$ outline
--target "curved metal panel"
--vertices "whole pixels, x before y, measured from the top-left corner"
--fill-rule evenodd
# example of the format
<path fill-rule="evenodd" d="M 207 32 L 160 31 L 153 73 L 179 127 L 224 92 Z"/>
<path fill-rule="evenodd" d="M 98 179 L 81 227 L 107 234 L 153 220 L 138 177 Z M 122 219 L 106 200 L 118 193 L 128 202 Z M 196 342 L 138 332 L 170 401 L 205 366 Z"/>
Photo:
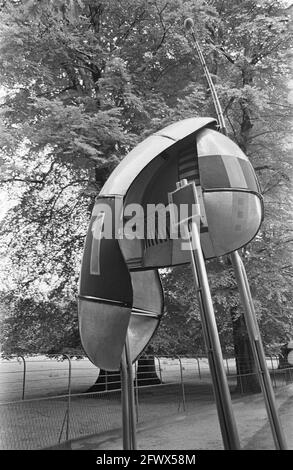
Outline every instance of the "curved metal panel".
<path fill-rule="evenodd" d="M 98 198 L 95 204 L 89 226 L 86 238 L 81 268 L 79 292 L 79 296 L 88 296 L 102 298 L 112 301 L 116 301 L 128 306 L 132 306 L 132 288 L 130 276 L 116 236 L 117 220 L 116 221 L 117 206 L 115 198 Z"/>
<path fill-rule="evenodd" d="M 118 370 L 125 340 L 128 331 L 132 361 L 136 359 L 148 344 L 158 325 L 163 311 L 163 293 L 156 267 L 172 266 L 190 262 L 189 252 L 181 238 L 174 238 L 167 210 L 163 220 L 156 216 L 156 204 L 165 209 L 169 205 L 168 193 L 174 191 L 179 180 L 195 181 L 201 210 L 201 224 L 200 231 L 201 245 L 206 259 L 224 255 L 245 245 L 256 235 L 262 221 L 263 209 L 257 179 L 249 160 L 237 145 L 227 137 L 214 130 L 216 121 L 211 118 L 191 118 L 172 124 L 146 139 L 131 151 L 116 168 L 102 189 L 94 208 L 86 240 L 80 277 L 79 306 L 79 323 L 82 342 L 89 357 L 97 366 L 109 370 Z M 134 238 L 125 236 L 125 227 L 131 228 L 142 225 L 142 237 Z M 130 206 L 134 203 L 140 206 L 141 212 L 133 222 Z M 123 227 L 122 236 L 119 231 Z"/>
<path fill-rule="evenodd" d="M 79 327 L 80 335 L 83 347 L 87 355 L 93 364 L 100 368 L 110 371 L 118 370 L 120 366 L 121 357 L 126 337 L 131 312 L 130 308 L 123 307 L 120 305 L 109 304 L 102 301 L 98 302 L 87 300 L 80 298 L 78 302 L 79 322 Z"/>
<path fill-rule="evenodd" d="M 117 195 L 125 195 L 134 180 L 149 163 L 165 150 L 189 135 L 193 134 L 202 128 L 209 125 L 216 124 L 215 118 L 189 118 L 173 124 L 152 135 L 139 144 L 123 159 L 110 176 L 100 192 L 100 196 Z"/>
<path fill-rule="evenodd" d="M 163 291 L 159 275 L 157 270 L 149 270 L 145 271 L 136 271 L 131 273 L 132 284 L 133 288 L 133 307 L 128 330 L 129 343 L 132 362 L 134 362 L 146 347 L 154 334 L 158 326 L 163 313 L 164 303 Z"/>
<path fill-rule="evenodd" d="M 172 124 L 155 133 L 155 135 L 165 136 L 166 137 L 175 140 L 173 141 L 178 141 L 183 139 L 192 134 L 193 134 L 201 129 L 212 125 L 214 128 L 217 122 L 214 118 L 196 117 L 198 118 L 187 118 Z"/>
<path fill-rule="evenodd" d="M 223 155 L 229 155 L 247 160 L 247 157 L 237 144 L 228 137 L 215 130 L 211 129 L 203 129 L 198 132 L 197 136 L 197 140 L 198 156 L 201 157 L 218 154 Z"/>
<path fill-rule="evenodd" d="M 79 324 L 81 340 L 86 353 L 95 365 L 106 370 L 117 370 L 120 365 L 120 360 L 127 332 L 133 301 L 132 283 L 128 269 L 122 254 L 118 241 L 115 237 L 115 222 L 116 218 L 115 205 L 115 198 L 97 199 L 93 212 L 86 238 L 80 276 L 79 295 Z"/>
<path fill-rule="evenodd" d="M 211 258 L 225 255 L 240 248 L 250 242 L 255 236 L 259 230 L 262 219 L 262 203 L 258 195 L 246 191 L 229 190 L 225 191 L 219 191 L 205 192 L 203 196 L 208 226 L 208 233 L 211 241 L 210 250 L 204 251 L 205 258 Z"/>

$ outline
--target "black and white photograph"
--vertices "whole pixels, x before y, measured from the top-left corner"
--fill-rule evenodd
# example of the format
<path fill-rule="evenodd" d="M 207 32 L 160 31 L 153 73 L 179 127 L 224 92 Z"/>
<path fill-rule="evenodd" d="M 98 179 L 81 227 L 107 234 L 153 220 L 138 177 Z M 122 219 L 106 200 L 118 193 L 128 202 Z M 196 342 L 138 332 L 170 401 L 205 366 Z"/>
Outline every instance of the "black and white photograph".
<path fill-rule="evenodd" d="M 68 463 L 82 461 L 85 467 L 104 465 L 194 465 L 205 467 L 212 454 L 218 465 L 234 461 L 254 462 L 257 455 L 281 458 L 293 449 L 293 187 L 292 183 L 293 129 L 293 0 L 0 0 L 0 450 L 3 455 L 19 455 L 50 462 L 65 454 Z"/>

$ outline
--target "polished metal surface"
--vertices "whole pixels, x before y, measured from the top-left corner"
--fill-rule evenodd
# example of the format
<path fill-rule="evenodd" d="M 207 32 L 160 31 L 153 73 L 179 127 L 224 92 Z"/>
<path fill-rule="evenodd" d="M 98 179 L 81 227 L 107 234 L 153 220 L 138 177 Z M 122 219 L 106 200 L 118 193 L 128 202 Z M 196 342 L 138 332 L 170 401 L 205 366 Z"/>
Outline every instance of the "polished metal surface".
<path fill-rule="evenodd" d="M 127 331 L 129 332 L 129 347 L 132 360 L 138 357 L 148 344 L 159 324 L 163 311 L 163 294 L 157 268 L 179 265 L 190 262 L 190 252 L 183 246 L 181 237 L 173 237 L 167 210 L 165 216 L 156 222 L 158 204 L 165 209 L 169 205 L 168 195 L 176 186 L 176 182 L 182 179 L 195 182 L 200 204 L 202 223 L 200 227 L 200 240 L 205 260 L 224 255 L 245 245 L 256 235 L 262 220 L 263 208 L 257 181 L 252 166 L 240 148 L 227 137 L 216 131 L 216 121 L 212 118 L 191 118 L 172 124 L 150 136 L 131 151 L 116 168 L 107 181 L 96 201 L 92 214 L 85 245 L 80 280 L 79 322 L 82 342 L 86 352 L 96 365 L 111 370 L 118 368 Z M 129 237 L 128 227 L 132 217 L 132 206 L 135 202 L 143 211 L 135 216 L 135 226 L 141 228 L 141 238 Z M 93 305 L 94 298 L 101 299 L 101 304 Z"/>

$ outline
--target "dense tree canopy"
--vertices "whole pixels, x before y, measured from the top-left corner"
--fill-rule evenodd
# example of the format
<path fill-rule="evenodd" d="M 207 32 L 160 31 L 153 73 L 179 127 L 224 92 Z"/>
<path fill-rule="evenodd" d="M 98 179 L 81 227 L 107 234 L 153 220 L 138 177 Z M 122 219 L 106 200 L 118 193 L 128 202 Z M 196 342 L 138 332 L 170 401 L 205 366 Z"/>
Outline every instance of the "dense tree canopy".
<path fill-rule="evenodd" d="M 197 35 L 211 71 L 222 103 L 230 135 L 248 155 L 259 176 L 265 199 L 265 218 L 260 234 L 243 252 L 265 342 L 270 345 L 284 341 L 293 334 L 291 282 L 292 278 L 291 217 L 291 157 L 292 104 L 288 100 L 292 36 L 292 29 L 289 24 L 290 12 L 279 0 L 245 1 L 128 0 L 121 2 L 114 0 L 10 0 L 1 2 L 0 72 L 2 89 L 1 106 L 1 182 L 14 204 L 1 222 L 2 291 L 2 342 L 4 351 L 36 351 L 36 344 L 44 351 L 78 346 L 75 299 L 82 248 L 94 197 L 110 172 L 135 144 L 150 133 L 174 121 L 191 116 L 215 116 L 209 91 L 192 45 L 183 28 L 185 17 L 193 17 Z M 162 352 L 194 353 L 203 349 L 200 323 L 189 270 L 183 267 L 163 274 L 168 312 L 153 343 L 153 351 Z M 209 263 L 209 272 L 222 342 L 228 353 L 231 349 L 233 333 L 231 310 L 236 320 L 241 310 L 231 267 L 224 260 Z M 29 337 L 38 339 L 33 344 Z M 57 327 L 47 328 L 49 323 Z"/>

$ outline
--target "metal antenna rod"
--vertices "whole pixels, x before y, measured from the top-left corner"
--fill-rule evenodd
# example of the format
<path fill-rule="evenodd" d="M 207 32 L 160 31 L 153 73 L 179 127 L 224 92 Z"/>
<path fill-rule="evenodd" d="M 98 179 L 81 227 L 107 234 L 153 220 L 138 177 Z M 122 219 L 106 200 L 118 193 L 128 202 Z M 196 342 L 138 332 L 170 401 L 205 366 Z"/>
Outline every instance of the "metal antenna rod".
<path fill-rule="evenodd" d="M 211 92 L 213 101 L 215 108 L 220 128 L 221 133 L 227 136 L 227 131 L 223 114 L 222 108 L 219 100 L 217 94 L 213 81 L 208 68 L 200 47 L 195 35 L 194 28 L 194 23 L 191 18 L 187 18 L 184 23 L 185 28 L 190 34 L 193 40 L 194 45 L 197 53 L 205 75 L 209 88 Z"/>

